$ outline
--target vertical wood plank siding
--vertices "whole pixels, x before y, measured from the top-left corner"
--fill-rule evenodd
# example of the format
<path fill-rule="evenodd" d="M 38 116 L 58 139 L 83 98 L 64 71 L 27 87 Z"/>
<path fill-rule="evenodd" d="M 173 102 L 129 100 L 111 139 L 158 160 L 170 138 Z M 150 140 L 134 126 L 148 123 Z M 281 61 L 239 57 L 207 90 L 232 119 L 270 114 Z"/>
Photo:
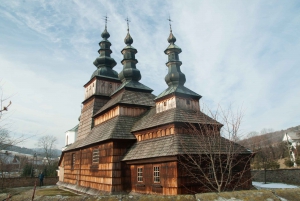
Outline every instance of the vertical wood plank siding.
<path fill-rule="evenodd" d="M 122 177 L 122 167 L 121 160 L 126 151 L 127 143 L 113 142 L 109 142 L 83 149 L 81 151 L 77 151 L 65 153 L 64 158 L 64 182 L 65 182 L 82 186 L 96 189 L 102 191 L 111 192 L 122 191 L 124 190 L 123 186 L 122 181 L 125 181 L 125 176 Z M 94 149 L 99 149 L 99 163 L 96 164 L 92 162 L 93 152 Z M 72 154 L 74 153 L 76 158 L 74 167 L 72 167 Z"/>
<path fill-rule="evenodd" d="M 156 102 L 156 112 L 158 113 L 174 108 L 179 108 L 183 109 L 199 111 L 200 110 L 199 101 L 197 100 L 192 99 L 184 98 L 173 96 L 173 97 Z"/>
<path fill-rule="evenodd" d="M 116 107 L 111 109 L 105 113 L 101 115 L 100 116 L 95 118 L 95 126 L 114 117 L 119 115 L 128 116 L 138 116 L 145 112 L 146 110 L 145 108 L 129 107 L 120 106 L 116 106 Z"/>
<path fill-rule="evenodd" d="M 149 194 L 157 194 L 172 195 L 176 195 L 177 193 L 178 182 L 177 181 L 177 163 L 175 160 L 174 162 L 154 163 L 146 164 L 130 165 L 131 177 L 131 188 L 133 192 Z M 160 174 L 160 182 L 155 184 L 154 179 L 153 168 L 156 166 L 159 166 Z M 138 182 L 137 179 L 137 168 L 139 167 L 143 167 L 143 182 Z"/>

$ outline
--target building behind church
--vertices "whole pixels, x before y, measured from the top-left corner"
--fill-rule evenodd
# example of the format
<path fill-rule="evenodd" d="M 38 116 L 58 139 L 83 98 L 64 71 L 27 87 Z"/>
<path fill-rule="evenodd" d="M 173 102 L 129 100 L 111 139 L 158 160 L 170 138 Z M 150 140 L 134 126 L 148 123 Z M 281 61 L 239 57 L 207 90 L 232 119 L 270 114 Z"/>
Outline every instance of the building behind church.
<path fill-rule="evenodd" d="M 104 192 L 108 193 L 129 192 L 170 195 L 183 194 L 194 192 L 204 192 L 209 191 L 201 183 L 191 182 L 192 178 L 184 173 L 183 167 L 178 158 L 186 154 L 181 144 L 187 144 L 192 147 L 196 147 L 191 133 L 187 132 L 186 125 L 207 125 L 221 129 L 221 124 L 200 111 L 199 102 L 201 96 L 184 86 L 186 79 L 180 68 L 182 63 L 179 59 L 181 48 L 175 45 L 176 39 L 171 30 L 168 39 L 169 45 L 164 52 L 168 57 L 168 72 L 165 78 L 167 85 L 166 89 L 157 96 L 153 95 L 151 88 L 141 83 L 141 73 L 136 66 L 138 62 L 136 58 L 137 50 L 132 46 L 133 40 L 130 34 L 129 29 L 124 41 L 126 45 L 121 52 L 123 56 L 122 64 L 124 69 L 118 74 L 113 68 L 117 62 L 110 56 L 112 52 L 110 48 L 111 44 L 108 39 L 110 35 L 106 27 L 101 35 L 103 39 L 99 44 L 99 55 L 93 63 L 97 68 L 84 86 L 85 94 L 76 140 L 65 148 L 62 153 L 59 164 L 59 185 L 87 192 Z M 240 189 L 249 189 L 251 185 L 250 170 L 249 163 L 245 163 L 246 168 L 242 167 L 236 171 L 248 170 L 240 183 Z M 252 152 L 239 145 L 234 145 L 240 148 L 238 155 L 250 156 Z M 228 140 L 222 138 L 225 147 Z M 205 166 L 210 164 L 199 164 Z M 191 150 L 189 154 L 194 154 Z"/>

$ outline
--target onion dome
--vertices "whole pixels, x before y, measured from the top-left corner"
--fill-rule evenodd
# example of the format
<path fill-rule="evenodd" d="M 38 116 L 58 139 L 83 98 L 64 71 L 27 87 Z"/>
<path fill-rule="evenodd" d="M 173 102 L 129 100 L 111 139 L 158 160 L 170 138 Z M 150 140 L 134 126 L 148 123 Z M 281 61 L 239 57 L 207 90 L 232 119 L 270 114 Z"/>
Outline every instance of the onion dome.
<path fill-rule="evenodd" d="M 131 45 L 133 42 L 133 40 L 129 32 L 128 32 L 124 40 L 124 41 L 127 46 L 131 46 Z"/>
<path fill-rule="evenodd" d="M 176 41 L 176 39 L 171 30 L 170 33 L 170 34 L 167 40 L 168 40 L 169 43 L 174 44 Z"/>
<path fill-rule="evenodd" d="M 110 37 L 110 35 L 107 31 L 107 28 L 104 28 L 106 29 L 102 32 L 101 37 L 106 40 Z"/>
<path fill-rule="evenodd" d="M 110 57 L 110 55 L 112 52 L 110 48 L 111 44 L 109 40 L 107 39 L 111 36 L 110 35 L 108 32 L 106 26 L 105 29 L 102 33 L 101 36 L 103 39 L 99 44 L 100 48 L 98 51 L 99 55 L 100 54 L 93 63 L 97 68 L 97 70 L 95 70 L 91 78 L 96 77 L 94 76 L 106 77 L 116 79 L 118 79 L 118 73 L 111 69 L 117 64 L 115 60 L 114 59 Z"/>
<path fill-rule="evenodd" d="M 141 75 L 139 70 L 136 68 L 136 64 L 139 62 L 135 59 L 135 55 L 137 52 L 137 50 L 133 47 L 131 45 L 133 42 L 133 40 L 131 36 L 130 37 L 129 29 L 128 32 L 124 40 L 124 42 L 127 46 L 123 48 L 124 49 L 120 52 L 123 54 L 123 59 L 121 62 L 123 65 L 123 69 L 120 73 L 119 75 L 119 79 L 123 82 L 132 80 L 133 81 L 138 81 L 141 79 Z"/>
<path fill-rule="evenodd" d="M 170 86 L 171 85 L 181 85 L 183 86 L 186 81 L 185 75 L 181 72 L 180 65 L 181 67 L 182 63 L 179 59 L 179 55 L 181 52 L 181 48 L 180 48 L 174 44 L 176 40 L 175 36 L 173 34 L 171 30 L 170 33 L 170 34 L 167 40 L 170 44 L 164 52 L 168 55 L 168 61 L 166 64 L 168 68 L 168 73 L 165 78 L 166 83 Z"/>

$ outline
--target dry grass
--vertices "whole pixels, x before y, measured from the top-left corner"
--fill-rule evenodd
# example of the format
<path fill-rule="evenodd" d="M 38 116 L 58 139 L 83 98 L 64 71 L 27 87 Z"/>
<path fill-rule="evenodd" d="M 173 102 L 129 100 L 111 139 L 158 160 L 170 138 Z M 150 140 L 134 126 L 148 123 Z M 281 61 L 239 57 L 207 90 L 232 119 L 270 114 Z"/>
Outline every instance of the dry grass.
<path fill-rule="evenodd" d="M 221 201 L 233 200 L 240 201 L 263 201 L 267 200 L 280 201 L 280 199 L 275 196 L 271 191 L 267 190 L 250 190 L 248 191 L 243 191 L 227 192 L 223 192 L 219 194 L 217 193 L 213 193 L 197 194 L 196 197 L 198 199 L 208 201 L 216 201 L 214 200 Z"/>
<path fill-rule="evenodd" d="M 55 196 L 59 195 L 64 196 L 78 196 L 78 195 L 73 193 L 69 191 L 67 191 L 60 189 L 59 188 L 55 186 L 56 187 L 50 188 L 44 188 L 36 190 L 36 195 L 39 196 Z"/>
<path fill-rule="evenodd" d="M 274 193 L 279 196 L 288 200 L 293 201 L 299 201 L 300 199 L 300 190 L 298 189 L 277 189 L 279 190 L 274 190 Z"/>

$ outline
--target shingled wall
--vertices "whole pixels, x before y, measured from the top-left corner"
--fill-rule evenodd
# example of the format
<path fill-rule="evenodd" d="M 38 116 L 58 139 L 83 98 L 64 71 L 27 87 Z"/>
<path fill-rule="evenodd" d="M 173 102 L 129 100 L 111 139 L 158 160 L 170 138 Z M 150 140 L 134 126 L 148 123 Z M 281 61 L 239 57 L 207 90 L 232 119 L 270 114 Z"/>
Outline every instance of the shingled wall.
<path fill-rule="evenodd" d="M 92 98 L 92 99 L 85 103 L 84 104 L 81 114 L 79 127 L 78 132 L 78 140 L 85 138 L 90 131 L 92 126 L 92 116 L 109 100 L 94 98 Z"/>

